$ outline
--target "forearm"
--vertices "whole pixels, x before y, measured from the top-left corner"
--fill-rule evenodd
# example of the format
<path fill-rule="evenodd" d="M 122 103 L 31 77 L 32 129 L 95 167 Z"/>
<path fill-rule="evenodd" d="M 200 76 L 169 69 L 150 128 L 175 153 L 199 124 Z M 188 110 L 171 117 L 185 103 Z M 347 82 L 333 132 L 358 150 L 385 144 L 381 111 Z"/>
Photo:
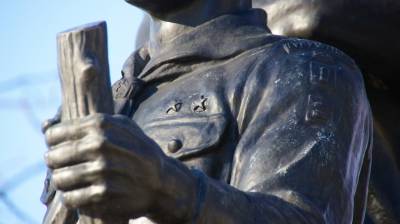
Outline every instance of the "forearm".
<path fill-rule="evenodd" d="M 193 218 L 194 214 L 196 211 L 196 200 L 199 187 L 198 188 L 199 183 L 198 179 L 189 168 L 179 161 L 168 157 L 167 157 L 162 166 L 161 178 L 162 180 L 162 188 L 157 193 L 158 195 L 155 203 L 155 207 L 149 212 L 148 217 L 156 223 L 189 223 Z"/>
<path fill-rule="evenodd" d="M 157 223 L 196 223 L 203 224 L 224 223 L 228 224 L 253 223 L 324 223 L 318 210 L 301 198 L 289 191 L 286 198 L 268 194 L 253 192 L 245 192 L 224 183 L 213 180 L 205 175 L 201 171 L 191 170 L 182 163 L 171 159 L 164 167 L 165 175 L 164 179 L 165 187 L 160 195 L 159 207 L 155 209 L 150 218 Z M 285 199 L 291 199 L 293 203 Z"/>
<path fill-rule="evenodd" d="M 280 195 L 278 196 L 266 193 L 256 192 L 245 192 L 237 189 L 229 185 L 209 179 L 207 179 L 207 191 L 201 213 L 196 222 L 201 224 L 210 223 L 218 223 L 235 224 L 246 223 L 250 224 L 267 223 L 274 223 L 278 224 L 283 223 L 324 223 L 318 210 L 294 193 L 290 191 L 285 192 L 286 195 Z"/>

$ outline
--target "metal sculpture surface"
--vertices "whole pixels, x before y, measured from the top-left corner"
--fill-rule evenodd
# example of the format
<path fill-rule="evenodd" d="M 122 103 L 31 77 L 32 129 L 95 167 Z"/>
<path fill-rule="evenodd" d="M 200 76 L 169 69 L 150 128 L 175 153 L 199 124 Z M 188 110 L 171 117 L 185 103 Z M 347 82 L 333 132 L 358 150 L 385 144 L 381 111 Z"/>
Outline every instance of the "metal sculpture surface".
<path fill-rule="evenodd" d="M 373 159 L 370 185 L 369 189 L 367 223 L 385 224 L 390 223 L 400 223 L 400 173 L 400 121 L 398 117 L 400 113 L 399 90 L 397 86 L 400 67 L 400 58 L 397 54 L 400 50 L 400 42 L 396 40 L 400 33 L 400 2 L 395 0 L 371 0 L 363 1 L 351 0 L 347 1 L 337 0 L 333 1 L 321 0 L 314 1 L 306 0 L 286 0 L 282 1 L 270 0 L 253 0 L 254 7 L 261 7 L 268 12 L 268 24 L 272 31 L 276 34 L 306 38 L 330 44 L 348 53 L 360 67 L 364 75 L 367 92 L 371 105 L 374 118 L 374 136 Z"/>
<path fill-rule="evenodd" d="M 43 198 L 50 208 L 57 207 L 56 213 L 49 210 L 45 223 L 293 223 L 363 223 L 371 158 L 372 120 L 361 73 L 351 58 L 337 49 L 317 42 L 272 35 L 266 24 L 265 11 L 251 8 L 250 0 L 165 1 L 161 0 L 131 0 L 127 2 L 146 10 L 151 16 L 149 42 L 129 57 L 122 71 L 123 77 L 113 85 L 114 115 L 94 110 L 94 114 L 67 120 L 63 111 L 61 122 L 56 118 L 46 123 L 44 130 L 50 149 L 45 158 L 50 171 L 48 187 Z M 85 55 L 93 61 L 104 55 L 87 51 Z M 92 75 L 99 71 L 90 69 Z M 54 192 L 58 192 L 59 197 L 54 197 Z M 65 101 L 63 107 L 69 107 Z"/>
<path fill-rule="evenodd" d="M 400 68 L 400 58 L 398 54 L 400 50 L 400 43 L 397 39 L 400 34 L 400 2 L 396 0 L 368 0 L 364 1 L 352 0 L 253 0 L 253 7 L 264 9 L 267 13 L 268 26 L 274 34 L 311 39 L 337 47 L 350 55 L 360 67 L 366 81 L 366 88 L 374 116 L 374 139 L 372 171 L 369 192 L 368 212 L 366 223 L 400 223 L 400 172 L 400 120 L 398 116 L 400 112 L 400 104 L 398 98 L 400 94 L 397 84 L 399 80 L 398 75 Z M 148 40 L 150 17 L 145 17 L 137 36 L 137 46 L 140 46 Z"/>

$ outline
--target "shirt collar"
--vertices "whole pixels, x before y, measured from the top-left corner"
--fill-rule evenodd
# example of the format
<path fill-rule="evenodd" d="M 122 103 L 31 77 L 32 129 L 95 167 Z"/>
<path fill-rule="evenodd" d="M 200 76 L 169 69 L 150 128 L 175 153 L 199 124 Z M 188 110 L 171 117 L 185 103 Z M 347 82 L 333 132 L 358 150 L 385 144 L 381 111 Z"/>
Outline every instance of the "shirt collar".
<path fill-rule="evenodd" d="M 142 66 L 141 72 L 135 72 L 134 76 L 146 80 L 147 76 L 164 65 L 174 63 L 185 62 L 189 59 L 195 61 L 207 61 L 228 58 L 232 57 L 250 49 L 264 45 L 271 41 L 268 37 L 272 36 L 266 24 L 266 13 L 260 9 L 252 9 L 247 11 L 236 14 L 223 15 L 198 26 L 198 27 L 175 38 L 165 47 L 155 54 L 150 58 L 146 55 L 140 57 L 147 57 L 146 64 Z M 148 52 L 142 49 L 141 52 Z"/>

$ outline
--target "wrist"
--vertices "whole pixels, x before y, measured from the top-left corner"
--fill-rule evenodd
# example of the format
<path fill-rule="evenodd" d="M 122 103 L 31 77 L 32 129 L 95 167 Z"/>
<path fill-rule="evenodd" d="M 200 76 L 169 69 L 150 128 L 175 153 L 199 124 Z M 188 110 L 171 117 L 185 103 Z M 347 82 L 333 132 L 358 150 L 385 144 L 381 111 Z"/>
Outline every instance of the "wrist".
<path fill-rule="evenodd" d="M 199 189 L 199 176 L 194 173 L 182 163 L 179 161 L 168 157 L 164 162 L 161 173 L 161 187 L 156 194 L 155 205 L 152 211 L 150 211 L 150 218 L 156 221 L 159 220 L 165 223 L 184 223 L 193 219 L 197 211 L 197 201 Z"/>
<path fill-rule="evenodd" d="M 196 195 L 194 207 L 193 209 L 192 207 L 191 219 L 192 223 L 199 223 L 199 220 L 201 216 L 206 199 L 208 188 L 207 176 L 202 172 L 198 170 L 193 169 L 192 172 L 195 177 L 196 175 L 197 180 Z"/>

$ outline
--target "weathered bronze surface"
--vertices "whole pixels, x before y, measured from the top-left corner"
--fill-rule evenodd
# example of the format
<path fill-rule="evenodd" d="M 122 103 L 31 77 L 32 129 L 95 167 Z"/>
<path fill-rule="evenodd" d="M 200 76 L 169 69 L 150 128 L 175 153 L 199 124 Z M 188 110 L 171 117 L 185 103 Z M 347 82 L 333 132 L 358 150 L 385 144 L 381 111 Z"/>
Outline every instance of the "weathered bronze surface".
<path fill-rule="evenodd" d="M 50 187 L 44 197 L 47 203 L 55 203 L 51 195 L 55 188 L 61 192 L 63 199 L 58 202 L 66 206 L 64 218 L 52 223 L 71 223 L 80 222 L 77 211 L 97 208 L 95 216 L 101 220 L 114 220 L 119 223 L 171 223 L 363 223 L 371 157 L 372 131 L 372 118 L 361 74 L 353 60 L 337 49 L 317 42 L 272 35 L 266 25 L 266 15 L 262 10 L 252 9 L 248 0 L 171 1 L 153 0 L 149 1 L 131 0 L 131 4 L 141 7 L 151 15 L 149 42 L 129 57 L 122 71 L 123 76 L 113 87 L 115 115 L 96 114 L 68 121 L 51 120 L 45 128 L 46 139 L 50 149 L 45 159 L 52 173 Z"/>
<path fill-rule="evenodd" d="M 369 0 L 365 1 L 351 0 L 346 1 L 330 0 L 253 0 L 253 7 L 264 9 L 268 14 L 268 25 L 273 34 L 305 38 L 329 44 L 338 48 L 349 54 L 356 61 L 363 73 L 366 81 L 366 88 L 374 116 L 374 145 L 372 166 L 367 217 L 366 223 L 400 223 L 400 128 L 400 121 L 399 117 L 400 111 L 400 102 L 397 98 L 400 94 L 397 84 L 399 80 L 398 75 L 400 68 L 400 58 L 398 54 L 400 50 L 400 43 L 398 39 L 400 32 L 400 1 L 394 0 Z M 145 17 L 137 37 L 137 47 L 141 46 L 148 38 L 150 17 Z"/>
<path fill-rule="evenodd" d="M 400 102 L 397 98 L 400 94 L 397 84 L 399 80 L 398 75 L 400 68 L 400 58 L 398 54 L 400 50 L 400 43 L 397 39 L 400 34 L 400 2 L 395 0 L 377 0 L 359 1 L 355 0 L 343 1 L 331 1 L 323 0 L 313 1 L 307 0 L 287 1 L 265 0 L 254 0 L 254 7 L 261 7 L 268 12 L 268 25 L 274 33 L 311 39 L 330 44 L 348 53 L 360 67 L 366 81 L 366 88 L 374 116 L 374 138 L 373 157 L 367 217 L 366 223 L 400 223 L 400 131 L 399 126 Z"/>

